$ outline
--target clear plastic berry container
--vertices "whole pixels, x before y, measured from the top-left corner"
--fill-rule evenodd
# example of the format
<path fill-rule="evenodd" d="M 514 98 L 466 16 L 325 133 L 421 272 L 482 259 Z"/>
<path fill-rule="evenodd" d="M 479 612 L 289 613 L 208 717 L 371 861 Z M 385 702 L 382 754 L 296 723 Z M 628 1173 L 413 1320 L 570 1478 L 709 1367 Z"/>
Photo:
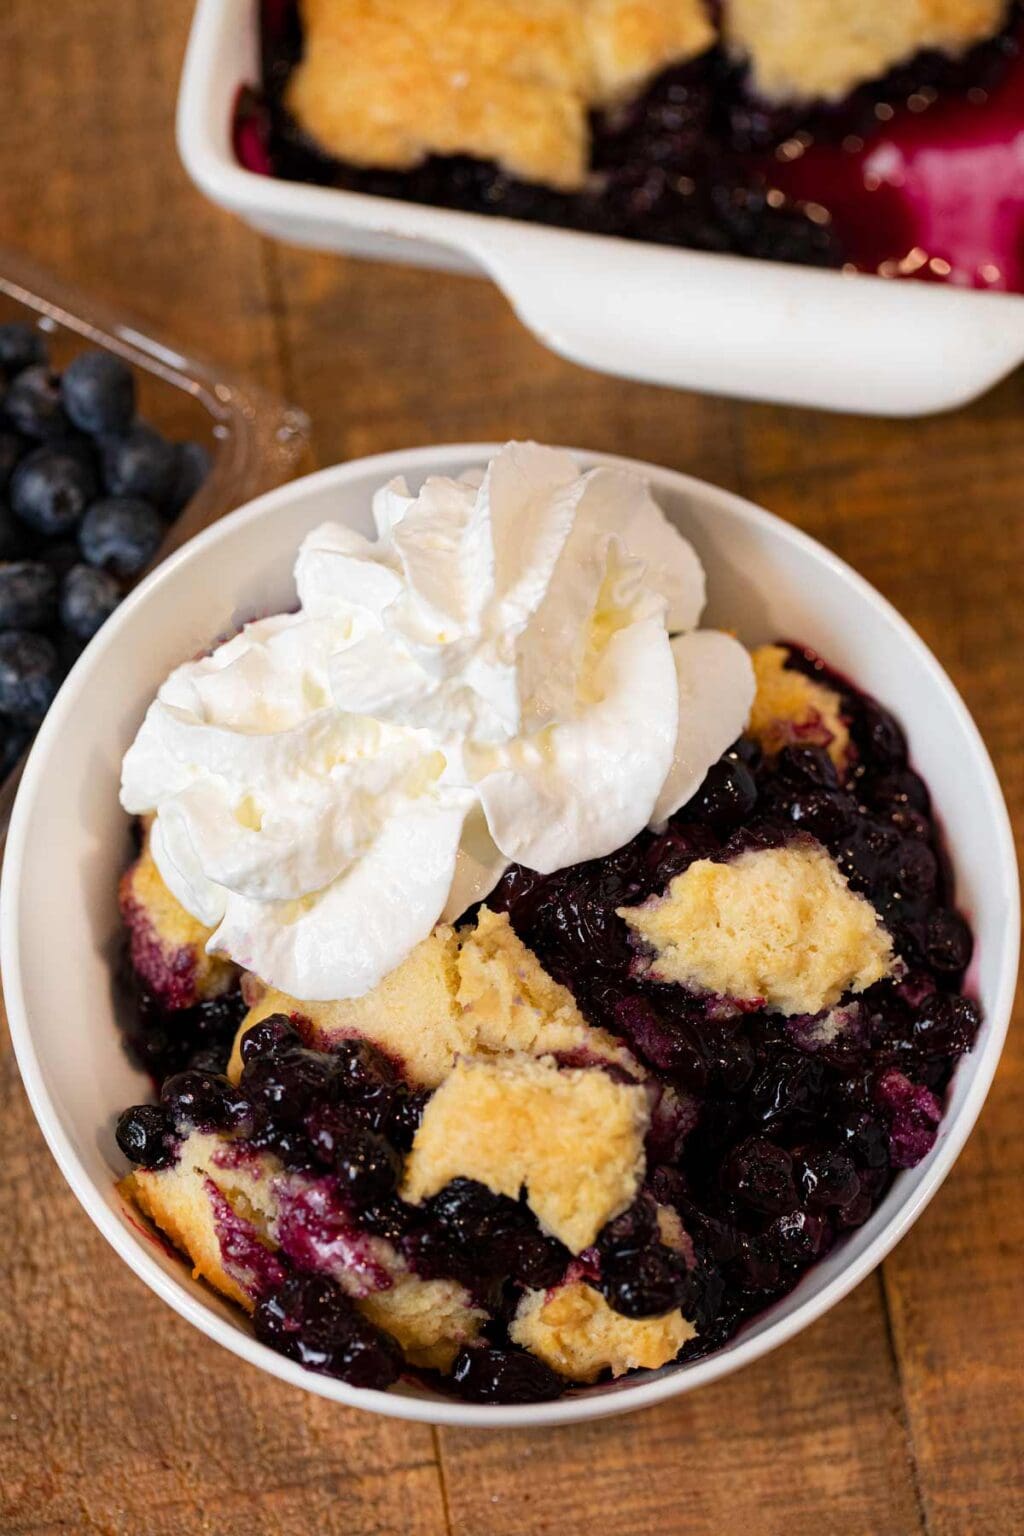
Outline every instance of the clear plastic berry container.
<path fill-rule="evenodd" d="M 153 335 L 129 315 L 96 301 L 49 275 L 20 256 L 0 249 L 0 324 L 15 321 L 34 326 L 43 334 L 53 367 L 60 372 L 81 350 L 106 350 L 126 360 L 135 371 L 139 416 L 171 439 L 202 441 L 211 453 L 212 467 L 202 484 L 168 528 L 153 563 L 158 563 L 194 534 L 258 494 L 282 484 L 311 466 L 309 420 L 302 412 L 212 364 L 182 352 L 173 343 Z M 23 759 L 0 781 L 0 849 L 4 840 Z"/>

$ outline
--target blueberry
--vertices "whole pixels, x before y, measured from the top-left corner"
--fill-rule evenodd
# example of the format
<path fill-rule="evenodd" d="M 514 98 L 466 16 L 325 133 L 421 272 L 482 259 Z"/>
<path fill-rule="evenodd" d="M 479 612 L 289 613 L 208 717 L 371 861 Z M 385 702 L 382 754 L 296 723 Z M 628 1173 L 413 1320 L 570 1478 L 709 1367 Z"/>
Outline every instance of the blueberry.
<path fill-rule="evenodd" d="M 241 1089 L 235 1087 L 226 1076 L 197 1070 L 186 1070 L 167 1079 L 161 1089 L 161 1103 L 176 1125 L 235 1131 L 244 1136 L 251 1134 L 253 1127 L 253 1109 L 248 1097 Z"/>
<path fill-rule="evenodd" d="M 907 742 L 901 727 L 892 715 L 874 700 L 863 700 L 859 725 L 857 732 L 867 761 L 886 770 L 905 767 L 907 758 Z"/>
<path fill-rule="evenodd" d="M 74 564 L 64 577 L 60 592 L 60 620 L 66 630 L 81 640 L 89 640 L 113 612 L 121 600 L 121 591 L 115 579 L 107 573 L 82 564 Z"/>
<path fill-rule="evenodd" d="M 83 518 L 79 532 L 79 546 L 83 556 L 89 564 L 106 570 L 123 579 L 137 575 L 155 556 L 163 537 L 163 524 L 155 508 L 145 501 L 132 497 L 112 496 L 93 502 Z"/>
<path fill-rule="evenodd" d="M 752 774 L 743 763 L 725 758 L 714 764 L 687 810 L 696 818 L 708 822 L 721 831 L 729 830 L 750 815 L 757 803 L 757 787 Z"/>
<path fill-rule="evenodd" d="M 56 610 L 57 577 L 48 566 L 37 561 L 0 562 L 0 628 L 13 629 L 45 629 L 52 623 Z"/>
<path fill-rule="evenodd" d="M 775 764 L 777 775 L 786 782 L 803 787 L 808 783 L 825 790 L 836 790 L 839 785 L 837 770 L 825 748 L 817 746 L 794 747 L 786 746 L 779 753 Z"/>
<path fill-rule="evenodd" d="M 799 1186 L 802 1203 L 813 1208 L 845 1207 L 860 1194 L 860 1180 L 853 1162 L 847 1154 L 831 1149 L 804 1152 L 799 1162 Z"/>
<path fill-rule="evenodd" d="M 693 1294 L 688 1268 L 681 1255 L 661 1244 L 655 1244 L 644 1249 L 621 1265 L 602 1263 L 601 1290 L 611 1308 L 622 1315 L 633 1318 L 639 1318 L 662 1315 L 677 1308 L 690 1308 Z"/>
<path fill-rule="evenodd" d="M 31 540 L 25 527 L 15 516 L 6 502 L 0 499 L 0 560 L 17 560 L 29 553 Z"/>
<path fill-rule="evenodd" d="M 40 635 L 20 630 L 11 630 L 0 634 L 0 711 L 20 721 L 36 723 L 43 718 L 57 690 L 60 673 L 58 653 L 52 642 Z"/>
<path fill-rule="evenodd" d="M 330 1055 L 297 1047 L 275 1053 L 252 1056 L 244 1065 L 241 1082 L 245 1090 L 277 1130 L 299 1131 L 305 1118 L 316 1100 L 334 1098 L 338 1073 Z"/>
<path fill-rule="evenodd" d="M 137 423 L 124 434 L 105 438 L 101 446 L 104 483 L 110 496 L 140 498 L 158 509 L 169 505 L 175 486 L 179 467 L 175 447 L 153 428 L 143 423 Z"/>
<path fill-rule="evenodd" d="M 6 485 L 16 465 L 29 449 L 29 443 L 17 433 L 5 428 L 0 428 L 0 489 Z"/>
<path fill-rule="evenodd" d="M 106 352 L 84 352 L 75 358 L 64 371 L 61 386 L 64 408 L 71 422 L 82 431 L 95 435 L 124 433 L 131 426 L 135 411 L 135 381 L 131 368 L 121 359 Z"/>
<path fill-rule="evenodd" d="M 169 518 L 176 517 L 198 491 L 208 476 L 212 467 L 211 455 L 205 444 L 190 440 L 174 445 L 175 473 L 173 486 L 162 509 Z"/>
<path fill-rule="evenodd" d="M 964 970 L 970 961 L 973 949 L 973 938 L 969 927 L 963 918 L 953 910 L 939 908 L 929 915 L 926 933 L 925 950 L 928 961 L 934 969 L 947 973 L 958 973 Z"/>
<path fill-rule="evenodd" d="M 291 1276 L 277 1291 L 259 1301 L 253 1317 L 254 1332 L 259 1341 L 311 1370 L 338 1378 L 358 1387 L 386 1390 L 400 1375 L 403 1362 L 401 1351 L 393 1339 L 369 1325 L 355 1310 L 350 1301 L 333 1281 L 322 1275 L 304 1274 Z"/>
<path fill-rule="evenodd" d="M 138 1105 L 125 1110 L 118 1119 L 115 1132 L 116 1141 L 123 1154 L 133 1163 L 149 1168 L 159 1168 L 167 1165 L 174 1158 L 174 1131 L 169 1117 L 164 1109 L 155 1105 Z"/>
<path fill-rule="evenodd" d="M 45 363 L 47 359 L 45 344 L 37 330 L 23 323 L 12 322 L 0 325 L 0 369 L 9 377 L 31 366 Z"/>
<path fill-rule="evenodd" d="M 78 524 L 97 489 L 95 479 L 88 466 L 79 455 L 60 446 L 35 449 L 15 470 L 10 483 L 10 498 L 13 511 L 26 525 L 49 538 L 65 534 Z"/>
<path fill-rule="evenodd" d="M 763 1138 L 750 1137 L 734 1148 L 725 1166 L 725 1177 L 729 1190 L 745 1204 L 756 1210 L 775 1215 L 792 1212 L 799 1204 L 791 1157 L 784 1149 Z"/>
<path fill-rule="evenodd" d="M 402 1171 L 402 1159 L 383 1137 L 369 1130 L 356 1119 L 352 1112 L 332 1104 L 315 1104 L 306 1117 L 305 1126 L 311 1145 L 318 1158 L 337 1174 L 341 1195 L 362 1204 L 383 1200 L 395 1191 Z"/>
<path fill-rule="evenodd" d="M 268 1016 L 247 1030 L 241 1041 L 240 1049 L 243 1065 L 259 1056 L 272 1055 L 282 1050 L 301 1047 L 302 1041 L 294 1025 L 286 1015 L 279 1013 Z"/>
<path fill-rule="evenodd" d="M 798 829 L 809 833 L 828 845 L 840 838 L 849 830 L 856 814 L 856 805 L 847 795 L 818 788 L 805 788 L 795 794 L 788 804 L 789 818 Z"/>
<path fill-rule="evenodd" d="M 798 1210 L 792 1213 L 778 1217 L 766 1230 L 762 1237 L 765 1247 L 785 1265 L 805 1265 L 811 1263 L 822 1255 L 830 1244 L 832 1235 L 828 1223 L 822 1215 Z"/>
<path fill-rule="evenodd" d="M 913 1027 L 912 1044 L 922 1058 L 926 1059 L 958 1056 L 971 1049 L 981 1023 L 981 1015 L 977 1004 L 960 995 L 935 992 L 920 1005 Z"/>
<path fill-rule="evenodd" d="M 391 1111 L 387 1118 L 385 1129 L 388 1139 L 401 1150 L 407 1151 L 411 1146 L 430 1095 L 426 1092 L 415 1092 L 400 1088 L 392 1100 Z"/>
<path fill-rule="evenodd" d="M 552 1400 L 560 1396 L 567 1386 L 566 1382 L 542 1362 L 527 1353 L 513 1350 L 476 1346 L 460 1348 L 452 1368 L 451 1383 L 461 1397 L 476 1403 L 525 1404 Z"/>
<path fill-rule="evenodd" d="M 513 1278 L 520 1284 L 532 1289 L 546 1289 L 556 1284 L 565 1274 L 572 1257 L 568 1250 L 558 1241 L 539 1232 L 523 1232 L 514 1242 L 509 1267 Z"/>
<path fill-rule="evenodd" d="M 24 368 L 10 383 L 4 403 L 4 411 L 10 423 L 24 436 L 42 439 L 62 436 L 68 429 L 69 424 L 63 408 L 58 378 L 44 363 Z"/>

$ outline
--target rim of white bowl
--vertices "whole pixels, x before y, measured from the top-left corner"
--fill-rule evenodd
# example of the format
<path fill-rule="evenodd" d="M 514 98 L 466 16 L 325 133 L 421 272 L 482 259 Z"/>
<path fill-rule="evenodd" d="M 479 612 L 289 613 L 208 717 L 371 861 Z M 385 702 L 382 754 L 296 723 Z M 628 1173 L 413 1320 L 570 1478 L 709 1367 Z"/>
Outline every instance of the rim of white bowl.
<path fill-rule="evenodd" d="M 502 445 L 497 443 L 457 443 L 386 452 L 322 469 L 269 492 L 227 515 L 178 549 L 131 594 L 87 647 L 65 680 L 35 740 L 18 793 L 7 840 L 0 893 L 0 969 L 13 1046 L 28 1098 L 47 1145 L 76 1197 L 103 1236 L 140 1279 L 178 1314 L 244 1361 L 290 1384 L 337 1402 L 395 1418 L 447 1426 L 495 1428 L 555 1426 L 635 1411 L 720 1379 L 773 1351 L 829 1311 L 877 1267 L 908 1231 L 944 1181 L 972 1131 L 992 1083 L 1006 1037 L 1015 993 L 1020 941 L 1020 891 L 1015 847 L 1007 808 L 992 762 L 972 716 L 941 664 L 895 607 L 843 560 L 807 534 L 745 498 L 688 475 L 638 460 L 581 448 L 567 449 L 585 464 L 604 463 L 629 468 L 772 531 L 784 544 L 814 556 L 887 616 L 953 709 L 972 751 L 971 771 L 982 791 L 1000 855 L 993 879 L 1002 883 L 1008 908 L 1007 942 L 1000 960 L 994 1003 L 986 1016 L 987 1035 L 967 1094 L 954 1120 L 948 1120 L 922 1179 L 867 1247 L 828 1283 L 758 1335 L 737 1340 L 706 1357 L 648 1379 L 639 1377 L 613 1392 L 531 1405 L 477 1405 L 437 1396 L 421 1398 L 359 1388 L 310 1372 L 268 1348 L 200 1300 L 200 1294 L 166 1273 L 128 1227 L 79 1159 L 49 1094 L 34 1044 L 24 994 L 20 961 L 17 889 L 25 856 L 29 809 L 46 761 L 89 674 L 95 656 L 116 644 L 121 629 L 155 589 L 220 539 L 317 487 L 334 485 L 372 473 L 385 480 L 403 472 L 414 478 L 463 460 L 467 465 L 488 461 Z"/>

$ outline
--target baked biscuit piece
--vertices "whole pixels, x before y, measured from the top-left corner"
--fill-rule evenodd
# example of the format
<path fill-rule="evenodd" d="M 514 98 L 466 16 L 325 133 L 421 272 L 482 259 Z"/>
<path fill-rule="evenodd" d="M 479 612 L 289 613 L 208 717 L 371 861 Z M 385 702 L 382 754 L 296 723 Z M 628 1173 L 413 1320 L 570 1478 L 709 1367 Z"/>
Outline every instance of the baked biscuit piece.
<path fill-rule="evenodd" d="M 632 1319 L 614 1311 L 598 1291 L 583 1281 L 570 1281 L 550 1291 L 526 1291 L 508 1330 L 511 1338 L 560 1374 L 572 1380 L 587 1383 L 595 1381 L 606 1369 L 616 1378 L 635 1368 L 656 1369 L 674 1359 L 682 1346 L 697 1332 L 677 1309 L 658 1317 Z"/>
<path fill-rule="evenodd" d="M 192 1261 L 193 1273 L 251 1313 L 260 1296 L 279 1284 L 287 1274 L 278 1257 L 291 1229 L 302 1230 L 307 1200 L 324 1221 L 314 1180 L 285 1170 L 276 1158 L 216 1133 L 193 1131 L 183 1140 L 176 1163 L 161 1169 L 136 1168 L 119 1186 L 124 1197 L 132 1202 Z M 321 1270 L 337 1282 L 367 1319 L 396 1338 L 411 1364 L 448 1371 L 460 1346 L 477 1338 L 487 1317 L 458 1282 L 447 1278 L 423 1279 L 411 1272 L 398 1250 L 383 1238 L 338 1225 L 324 1243 Z"/>
<path fill-rule="evenodd" d="M 482 908 L 475 926 L 457 933 L 441 924 L 405 961 L 363 997 L 328 1003 L 306 1003 L 269 988 L 262 992 L 240 1027 L 228 1073 L 236 1083 L 241 1075 L 240 1041 L 247 1029 L 274 1012 L 305 1020 L 313 1047 L 327 1049 L 343 1038 L 360 1037 L 371 1040 L 397 1063 L 411 1086 L 436 1089 L 461 1055 L 498 1055 L 512 1051 L 561 1056 L 583 1066 L 601 1060 L 640 1080 L 645 1075 L 629 1051 L 607 1032 L 586 1022 L 568 990 L 553 981 L 512 929 L 508 917 Z"/>
<path fill-rule="evenodd" d="M 289 82 L 285 102 L 299 123 L 324 151 L 357 166 L 410 169 L 432 154 L 468 154 L 497 161 L 514 175 L 570 191 L 585 180 L 589 154 L 588 111 L 633 93 L 661 69 L 704 51 L 715 39 L 703 0 L 300 0 L 305 51 Z"/>
<path fill-rule="evenodd" d="M 176 1010 L 222 994 L 233 985 L 239 973 L 233 962 L 206 952 L 206 945 L 213 931 L 197 921 L 176 899 L 164 882 L 150 851 L 150 826 L 146 826 L 141 854 L 122 876 L 118 890 L 121 915 L 128 934 L 131 966 L 164 1007 Z"/>
<path fill-rule="evenodd" d="M 409 1203 L 417 1205 L 460 1176 L 483 1183 L 494 1193 L 517 1199 L 522 1189 L 542 1228 L 577 1254 L 594 1242 L 601 1228 L 633 1202 L 644 1173 L 644 1138 L 650 1117 L 646 1090 L 640 1085 L 619 1083 L 601 1068 L 559 1070 L 552 1059 L 512 1055 L 488 1060 L 462 1059 L 427 1104 L 407 1160 L 401 1195 Z"/>
<path fill-rule="evenodd" d="M 619 914 L 652 952 L 647 971 L 651 977 L 788 1015 L 813 1015 L 836 1004 L 847 991 L 860 992 L 894 971 L 892 942 L 870 902 L 851 890 L 826 850 L 809 838 L 778 848 L 749 851 L 723 864 L 702 858 L 673 879 L 666 894 L 634 908 L 619 908 Z"/>
<path fill-rule="evenodd" d="M 727 0 L 723 24 L 726 40 L 733 52 L 750 58 L 754 85 L 763 96 L 773 100 L 841 99 L 862 83 L 876 79 L 925 48 L 956 55 L 997 32 L 1006 21 L 1009 0 Z"/>
<path fill-rule="evenodd" d="M 833 689 L 786 665 L 790 653 L 781 645 L 763 645 L 750 653 L 757 684 L 747 732 L 757 740 L 767 755 L 773 756 L 785 746 L 824 745 L 839 770 L 846 765 L 850 745 L 849 731 L 841 712 L 841 697 Z"/>

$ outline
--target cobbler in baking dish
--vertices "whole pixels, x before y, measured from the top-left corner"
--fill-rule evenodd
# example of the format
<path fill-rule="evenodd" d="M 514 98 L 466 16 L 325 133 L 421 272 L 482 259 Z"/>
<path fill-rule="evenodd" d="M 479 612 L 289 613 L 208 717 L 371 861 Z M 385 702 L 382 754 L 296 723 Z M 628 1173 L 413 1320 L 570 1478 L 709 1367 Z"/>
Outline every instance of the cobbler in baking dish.
<path fill-rule="evenodd" d="M 980 1012 L 962 989 L 972 934 L 955 907 L 943 841 L 899 725 L 881 705 L 791 641 L 745 649 L 729 634 L 697 628 L 704 597 L 701 564 L 634 475 L 605 468 L 581 476 L 568 454 L 512 444 L 479 476 L 386 486 L 374 501 L 375 541 L 330 523 L 308 535 L 297 563 L 300 610 L 258 622 L 166 680 L 125 760 L 121 801 L 138 818 L 139 848 L 120 885 L 130 987 L 129 1048 L 153 1075 L 160 1099 L 125 1110 L 116 1139 L 133 1166 L 120 1187 L 212 1286 L 250 1314 L 257 1337 L 305 1367 L 382 1389 L 406 1374 L 476 1402 L 529 1402 L 716 1350 L 878 1207 L 895 1174 L 931 1151 L 955 1062 L 974 1043 Z"/>
<path fill-rule="evenodd" d="M 362 192 L 660 243 L 981 288 L 1024 291 L 1024 13 L 1018 0 L 636 0 L 421 0 L 399 5 L 383 0 L 262 0 L 262 81 L 239 96 L 234 125 L 235 154 L 250 170 Z"/>

